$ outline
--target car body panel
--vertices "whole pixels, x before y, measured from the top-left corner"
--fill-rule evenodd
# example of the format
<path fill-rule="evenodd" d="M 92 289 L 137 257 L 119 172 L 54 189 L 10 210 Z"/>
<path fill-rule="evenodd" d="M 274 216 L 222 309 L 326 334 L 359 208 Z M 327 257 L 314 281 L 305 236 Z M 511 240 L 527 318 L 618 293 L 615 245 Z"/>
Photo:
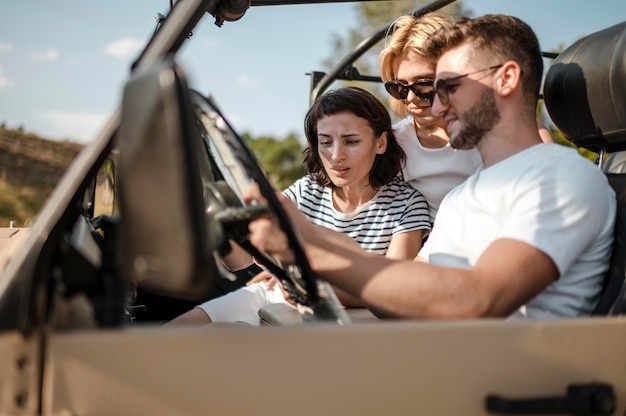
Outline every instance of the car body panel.
<path fill-rule="evenodd" d="M 10 259 L 17 250 L 17 248 L 31 228 L 3 227 L 0 230 L 0 274 L 4 269 L 10 260 Z"/>
<path fill-rule="evenodd" d="M 359 324 L 343 327 L 328 325 L 252 328 L 243 326 L 147 328 L 52 335 L 46 358 L 48 376 L 45 387 L 46 413 L 54 414 L 69 409 L 79 414 L 101 415 L 117 413 L 121 409 L 130 414 L 144 412 L 165 415 L 217 414 L 242 415 L 246 414 L 305 415 L 334 414 L 374 415 L 387 414 L 485 415 L 484 403 L 487 393 L 520 398 L 534 398 L 564 395 L 566 387 L 572 383 L 604 382 L 613 386 L 617 399 L 619 416 L 626 410 L 626 364 L 623 347 L 626 343 L 626 317 L 540 321 L 477 320 L 444 322 L 428 321 L 420 322 L 400 321 Z"/>
<path fill-rule="evenodd" d="M 41 355 L 42 337 L 37 335 L 25 336 L 17 331 L 5 331 L 0 334 L 0 380 L 0 415 L 31 415 L 40 414 L 40 398 L 38 393 L 41 389 Z"/>

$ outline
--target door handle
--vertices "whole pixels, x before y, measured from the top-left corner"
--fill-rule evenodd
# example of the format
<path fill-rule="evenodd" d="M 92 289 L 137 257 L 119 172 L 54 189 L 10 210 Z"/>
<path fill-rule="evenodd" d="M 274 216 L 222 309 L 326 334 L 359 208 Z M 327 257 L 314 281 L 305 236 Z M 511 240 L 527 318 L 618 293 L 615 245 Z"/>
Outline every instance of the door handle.
<path fill-rule="evenodd" d="M 506 398 L 499 395 L 492 394 L 486 397 L 485 405 L 488 412 L 510 414 L 559 414 L 581 416 L 610 415 L 615 412 L 616 400 L 612 386 L 604 383 L 590 383 L 586 384 L 572 384 L 567 387 L 567 392 L 566 396 L 514 399 Z"/>

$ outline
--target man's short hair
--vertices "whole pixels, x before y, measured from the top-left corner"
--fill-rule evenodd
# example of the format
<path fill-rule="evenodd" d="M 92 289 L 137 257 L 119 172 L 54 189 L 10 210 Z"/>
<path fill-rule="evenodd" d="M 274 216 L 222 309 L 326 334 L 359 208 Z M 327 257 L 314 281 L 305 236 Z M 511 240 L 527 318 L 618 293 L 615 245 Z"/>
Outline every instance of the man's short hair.
<path fill-rule="evenodd" d="M 434 59 L 438 59 L 445 52 L 469 41 L 474 48 L 474 52 L 468 57 L 469 61 L 476 60 L 493 65 L 500 64 L 510 60 L 517 62 L 522 72 L 522 87 L 527 100 L 535 106 L 538 99 L 543 72 L 543 61 L 537 37 L 531 27 L 520 19 L 512 16 L 487 14 L 476 18 L 462 18 L 455 22 L 445 26 L 432 35 L 426 42 L 424 46 L 425 53 Z"/>

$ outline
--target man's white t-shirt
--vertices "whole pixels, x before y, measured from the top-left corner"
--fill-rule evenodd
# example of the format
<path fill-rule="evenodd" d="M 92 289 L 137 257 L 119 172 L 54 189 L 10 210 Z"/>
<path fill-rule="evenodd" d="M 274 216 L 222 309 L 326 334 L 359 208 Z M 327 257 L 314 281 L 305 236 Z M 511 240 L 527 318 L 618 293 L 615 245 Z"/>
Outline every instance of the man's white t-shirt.
<path fill-rule="evenodd" d="M 481 169 L 449 193 L 443 200 L 437 215 L 437 221 L 428 242 L 430 264 L 468 268 L 474 266 L 485 250 L 496 240 L 505 238 L 522 241 L 539 249 L 552 259 L 560 272 L 560 278 L 515 313 L 513 317 L 547 318 L 587 315 L 591 313 L 598 299 L 604 275 L 609 265 L 615 216 L 615 195 L 605 176 L 598 167 L 578 154 L 575 149 L 553 144 L 539 144 L 485 169 Z"/>

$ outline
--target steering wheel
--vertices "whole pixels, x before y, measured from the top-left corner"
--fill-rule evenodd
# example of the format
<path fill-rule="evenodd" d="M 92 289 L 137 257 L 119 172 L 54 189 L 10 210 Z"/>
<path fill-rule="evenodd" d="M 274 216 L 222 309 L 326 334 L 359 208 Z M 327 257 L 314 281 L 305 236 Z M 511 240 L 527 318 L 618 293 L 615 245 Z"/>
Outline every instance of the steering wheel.
<path fill-rule="evenodd" d="M 205 97 L 197 92 L 191 91 L 192 102 L 196 119 L 207 150 L 211 173 L 207 172 L 203 180 L 207 213 L 207 220 L 218 224 L 223 255 L 229 248 L 228 240 L 234 241 L 254 257 L 257 262 L 279 280 L 297 304 L 305 322 L 318 321 L 331 321 L 340 324 L 349 324 L 349 319 L 331 287 L 328 283 L 317 279 L 308 262 L 299 233 L 292 223 L 277 197 L 275 191 L 256 161 L 255 157 L 243 140 L 229 125 L 210 97 Z M 289 247 L 294 253 L 295 263 L 286 265 L 281 263 L 268 254 L 260 251 L 248 241 L 248 225 L 250 221 L 270 214 L 276 218 L 279 226 L 286 235 Z M 241 196 L 241 191 L 255 182 L 267 203 L 263 204 L 247 204 Z"/>

